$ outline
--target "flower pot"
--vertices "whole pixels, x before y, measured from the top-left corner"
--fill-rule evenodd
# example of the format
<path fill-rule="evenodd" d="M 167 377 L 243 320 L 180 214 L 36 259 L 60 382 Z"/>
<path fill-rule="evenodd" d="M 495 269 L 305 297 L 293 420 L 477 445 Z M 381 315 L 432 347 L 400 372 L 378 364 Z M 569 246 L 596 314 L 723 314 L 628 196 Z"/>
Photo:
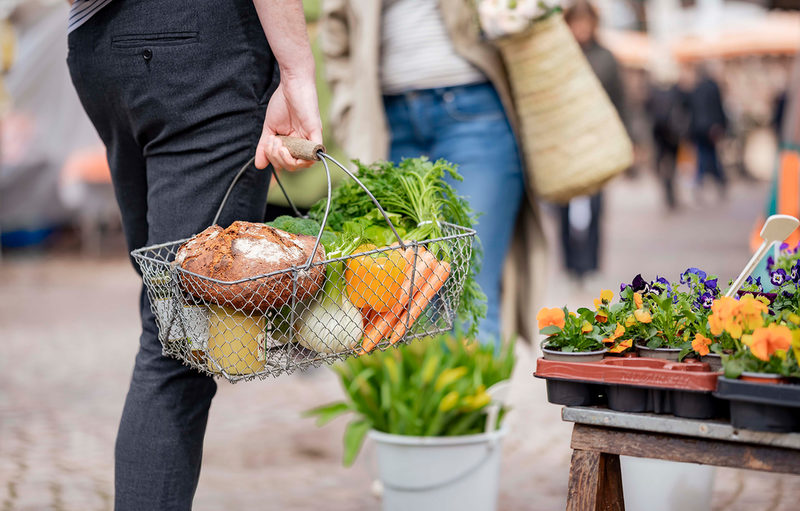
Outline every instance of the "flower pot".
<path fill-rule="evenodd" d="M 379 477 L 383 485 L 383 511 L 439 511 L 443 509 L 457 509 L 461 511 L 492 511 L 496 509 L 499 486 L 501 451 L 501 441 L 507 432 L 506 427 L 496 431 L 475 435 L 447 437 L 420 437 L 396 435 L 371 430 L 369 436 L 376 442 Z"/>
<path fill-rule="evenodd" d="M 679 360 L 680 348 L 648 348 L 646 345 L 636 344 L 636 349 L 637 353 L 640 357 L 653 358 L 678 362 Z"/>
<path fill-rule="evenodd" d="M 573 406 L 607 405 L 610 409 L 628 412 L 670 413 L 681 417 L 705 419 L 728 414 L 727 410 L 719 406 L 719 402 L 713 398 L 712 393 L 717 387 L 718 373 L 712 372 L 705 366 L 696 362 L 682 363 L 641 357 L 623 358 L 609 357 L 600 362 L 585 364 L 538 359 L 534 377 L 547 379 L 547 400 L 552 403 Z"/>
<path fill-rule="evenodd" d="M 721 356 L 716 353 L 710 353 L 700 357 L 700 361 L 704 363 L 708 363 L 711 371 L 718 372 L 722 370 L 722 365 Z"/>
<path fill-rule="evenodd" d="M 739 379 L 743 381 L 766 384 L 779 384 L 786 383 L 786 379 L 780 375 L 769 373 L 748 372 L 744 372 L 740 375 Z"/>
<path fill-rule="evenodd" d="M 729 379 L 720 376 L 715 397 L 729 402 L 731 423 L 734 428 L 786 433 L 787 432 L 800 432 L 800 385 L 788 383 L 779 385 L 769 383 L 746 381 L 739 379 Z"/>
<path fill-rule="evenodd" d="M 607 351 L 606 347 L 605 349 L 587 352 L 572 352 L 568 353 L 558 350 L 550 349 L 545 347 L 547 340 L 545 339 L 540 345 L 543 355 L 546 360 L 550 360 L 568 362 L 595 362 L 603 360 L 603 359 Z"/>

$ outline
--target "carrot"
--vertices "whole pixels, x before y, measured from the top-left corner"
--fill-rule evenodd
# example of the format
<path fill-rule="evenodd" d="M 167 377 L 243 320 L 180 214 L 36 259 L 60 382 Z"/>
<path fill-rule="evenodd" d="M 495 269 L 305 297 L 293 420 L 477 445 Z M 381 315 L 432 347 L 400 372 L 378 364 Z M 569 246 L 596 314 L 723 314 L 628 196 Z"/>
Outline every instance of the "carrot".
<path fill-rule="evenodd" d="M 400 340 L 405 334 L 407 330 L 406 325 L 411 326 L 419 317 L 438 291 L 442 288 L 450 273 L 450 265 L 446 262 L 442 261 L 437 263 L 434 268 L 432 278 L 426 280 L 415 294 L 408 310 L 403 313 L 392 329 L 392 334 L 389 343 L 394 344 Z"/>
<path fill-rule="evenodd" d="M 388 335 L 395 325 L 406 307 L 408 300 L 399 300 L 392 309 L 371 317 L 368 325 L 365 330 L 364 339 L 362 343 L 363 353 L 368 353 L 384 338 Z M 438 263 L 435 257 L 428 251 L 420 251 L 414 271 L 414 282 L 412 288 L 411 279 L 412 272 L 410 270 L 402 287 L 402 292 L 406 294 L 408 289 L 416 290 L 412 300 L 416 293 L 433 274 L 434 268 Z M 410 256 L 409 261 L 414 259 Z"/>

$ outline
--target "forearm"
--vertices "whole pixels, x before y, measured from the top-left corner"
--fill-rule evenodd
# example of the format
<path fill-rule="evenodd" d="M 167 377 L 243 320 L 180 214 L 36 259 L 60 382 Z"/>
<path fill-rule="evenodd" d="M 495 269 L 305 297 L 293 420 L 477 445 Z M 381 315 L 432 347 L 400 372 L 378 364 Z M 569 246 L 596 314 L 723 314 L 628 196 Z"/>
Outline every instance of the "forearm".
<path fill-rule="evenodd" d="M 272 51 L 279 65 L 282 81 L 305 80 L 314 80 L 315 65 L 309 42 L 303 9 L 302 0 L 253 0 L 262 26 Z"/>

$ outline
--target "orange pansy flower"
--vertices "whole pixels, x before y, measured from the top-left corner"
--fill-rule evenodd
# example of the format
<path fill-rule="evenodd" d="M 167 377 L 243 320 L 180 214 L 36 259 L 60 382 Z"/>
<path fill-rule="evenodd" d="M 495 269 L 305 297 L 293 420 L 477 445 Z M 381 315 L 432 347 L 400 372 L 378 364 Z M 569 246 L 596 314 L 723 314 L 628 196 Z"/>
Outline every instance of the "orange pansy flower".
<path fill-rule="evenodd" d="M 637 292 L 633 294 L 633 299 L 637 309 L 642 308 L 643 304 L 643 302 L 642 295 Z"/>
<path fill-rule="evenodd" d="M 634 316 L 636 320 L 642 323 L 650 323 L 652 320 L 651 314 L 647 311 L 643 309 L 638 309 L 634 311 Z"/>
<path fill-rule="evenodd" d="M 746 345 L 748 345 L 752 354 L 761 360 L 768 361 L 772 355 L 779 351 L 785 352 L 791 347 L 792 335 L 791 330 L 787 327 L 783 325 L 770 324 L 767 328 L 757 328 L 752 335 L 742 339 Z"/>
<path fill-rule="evenodd" d="M 632 340 L 628 339 L 630 340 L 624 340 L 609 350 L 610 353 L 620 353 L 632 347 Z"/>
<path fill-rule="evenodd" d="M 612 343 L 615 341 L 625 333 L 625 328 L 617 322 L 615 332 L 609 338 L 603 339 L 604 344 L 605 343 Z"/>
<path fill-rule="evenodd" d="M 709 355 L 710 351 L 709 347 L 712 342 L 710 339 L 698 333 L 692 342 L 692 347 L 696 352 L 702 356 Z"/>
<path fill-rule="evenodd" d="M 564 311 L 559 308 L 545 308 L 547 307 L 541 309 L 537 315 L 538 325 L 540 330 L 549 326 L 556 326 L 562 329 L 565 325 L 565 318 Z"/>

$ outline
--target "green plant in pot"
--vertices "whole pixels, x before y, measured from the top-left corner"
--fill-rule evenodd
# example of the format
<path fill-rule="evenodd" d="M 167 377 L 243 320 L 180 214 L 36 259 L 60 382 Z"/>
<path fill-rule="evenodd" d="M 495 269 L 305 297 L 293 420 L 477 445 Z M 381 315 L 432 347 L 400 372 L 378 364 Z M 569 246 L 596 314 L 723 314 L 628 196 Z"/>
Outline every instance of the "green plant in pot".
<path fill-rule="evenodd" d="M 623 302 L 629 304 L 630 311 L 624 322 L 629 334 L 636 339 L 637 352 L 642 356 L 679 361 L 694 351 L 695 336 L 707 330 L 706 319 L 715 297 L 719 295 L 717 276 L 710 276 L 700 269 L 690 268 L 681 274 L 679 283 L 674 284 L 662 277 L 648 283 L 638 274 L 629 285 L 623 284 L 620 295 Z"/>
<path fill-rule="evenodd" d="M 598 326 L 595 312 L 587 308 L 580 308 L 574 313 L 565 308 L 542 308 L 537 315 L 539 332 L 547 337 L 541 344 L 544 358 L 551 360 L 558 360 L 574 362 L 590 362 L 602 359 L 606 351 L 603 341 L 604 331 Z"/>
<path fill-rule="evenodd" d="M 443 498 L 463 500 L 466 509 L 493 509 L 496 501 L 500 458 L 499 442 L 506 430 L 498 427 L 506 409 L 494 402 L 490 393 L 493 386 L 510 378 L 515 363 L 513 342 L 500 348 L 447 335 L 436 338 L 420 340 L 398 348 L 346 360 L 334 367 L 345 393 L 344 400 L 310 410 L 306 415 L 316 417 L 320 426 L 341 415 L 354 415 L 344 433 L 344 464 L 353 464 L 367 434 L 376 442 L 380 476 L 384 489 L 383 499 L 386 509 L 441 509 Z M 473 507 L 469 502 L 483 502 L 484 508 Z"/>
<path fill-rule="evenodd" d="M 762 383 L 781 383 L 790 378 L 800 378 L 800 325 L 786 320 L 779 316 L 764 316 L 765 321 L 763 325 L 753 328 L 752 333 L 743 333 L 737 341 L 737 349 L 732 355 L 723 357 L 724 374 L 726 378 L 737 379 Z"/>

